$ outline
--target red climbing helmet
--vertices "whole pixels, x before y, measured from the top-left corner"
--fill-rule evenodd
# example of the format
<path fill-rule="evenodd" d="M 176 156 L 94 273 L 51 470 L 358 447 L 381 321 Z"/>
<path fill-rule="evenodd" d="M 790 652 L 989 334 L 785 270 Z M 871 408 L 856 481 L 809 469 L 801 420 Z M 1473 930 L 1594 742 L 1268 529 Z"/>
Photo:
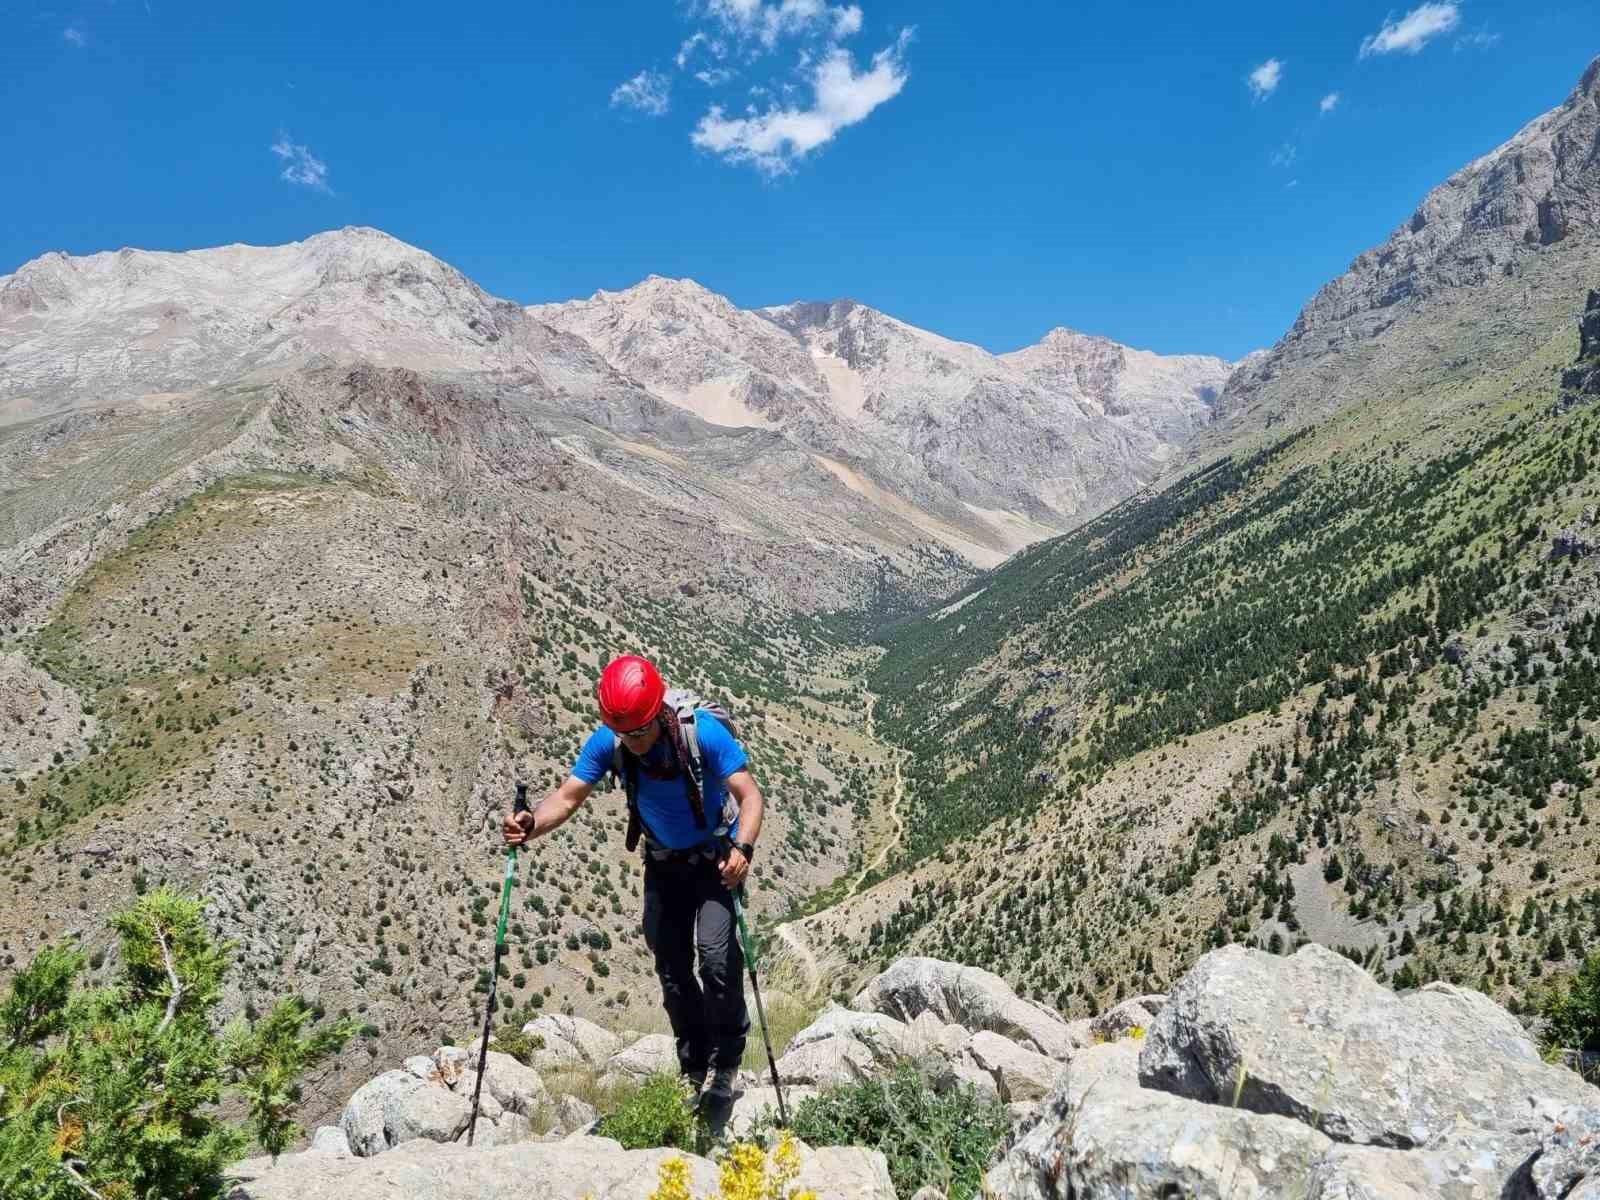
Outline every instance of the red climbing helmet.
<path fill-rule="evenodd" d="M 635 655 L 625 655 L 612 660 L 603 670 L 597 688 L 597 698 L 603 722 L 617 732 L 631 732 L 648 724 L 659 712 L 667 688 L 655 666 L 645 658 Z"/>

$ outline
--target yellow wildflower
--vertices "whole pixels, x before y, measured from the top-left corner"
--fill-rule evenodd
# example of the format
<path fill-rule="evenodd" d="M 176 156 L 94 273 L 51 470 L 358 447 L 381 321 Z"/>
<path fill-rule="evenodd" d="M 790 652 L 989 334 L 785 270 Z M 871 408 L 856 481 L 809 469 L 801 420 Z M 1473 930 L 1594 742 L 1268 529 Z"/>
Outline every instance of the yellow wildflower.
<path fill-rule="evenodd" d="M 648 1200 L 693 1200 L 688 1186 L 689 1168 L 687 1161 L 680 1156 L 668 1159 L 661 1164 L 658 1175 L 658 1187 L 650 1195 Z"/>

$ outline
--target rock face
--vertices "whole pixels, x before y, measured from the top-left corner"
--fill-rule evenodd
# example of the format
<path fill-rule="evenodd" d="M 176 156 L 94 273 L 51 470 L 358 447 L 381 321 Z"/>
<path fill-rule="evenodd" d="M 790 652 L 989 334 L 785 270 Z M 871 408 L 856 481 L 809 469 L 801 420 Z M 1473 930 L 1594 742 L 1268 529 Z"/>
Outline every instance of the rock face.
<path fill-rule="evenodd" d="M 1518 360 L 1561 328 L 1600 272 L 1600 158 L 1593 149 L 1600 132 L 1600 65 L 1592 61 L 1563 105 L 1532 120 L 1505 143 L 1465 166 L 1432 191 L 1383 244 L 1359 255 L 1345 273 L 1321 288 L 1269 354 L 1246 361 L 1227 383 L 1219 403 L 1218 442 L 1241 430 L 1296 422 L 1366 398 L 1423 386 L 1443 372 L 1495 367 Z M 1485 321 L 1494 323 L 1494 339 L 1481 335 Z"/>
<path fill-rule="evenodd" d="M 1341 956 L 1311 944 L 1287 959 L 1231 945 L 1207 955 L 1175 987 L 1145 1037 L 1078 1050 L 1034 1117 L 988 1174 L 988 1186 L 1004 1200 L 1157 1200 L 1162 1197 L 1273 1197 L 1478 1200 L 1577 1195 L 1600 1174 L 1600 1092 L 1568 1070 L 1543 1063 L 1514 1018 L 1479 993 L 1441 983 L 1398 997 Z"/>
<path fill-rule="evenodd" d="M 1576 365 L 1563 373 L 1562 388 L 1571 397 L 1578 398 L 1600 396 L 1600 290 L 1591 290 L 1588 294 L 1585 310 L 1580 323 L 1580 349 Z"/>

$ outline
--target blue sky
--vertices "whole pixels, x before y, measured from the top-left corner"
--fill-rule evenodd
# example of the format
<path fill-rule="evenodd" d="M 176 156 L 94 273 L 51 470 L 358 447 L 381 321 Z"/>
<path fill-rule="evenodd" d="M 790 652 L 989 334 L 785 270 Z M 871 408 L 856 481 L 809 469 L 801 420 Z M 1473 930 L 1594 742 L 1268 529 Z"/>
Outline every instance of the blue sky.
<path fill-rule="evenodd" d="M 497 4 L 180 4 L 167 0 L 86 0 L 54 7 L 0 0 L 1 274 L 44 252 L 280 243 L 346 224 L 374 225 L 441 256 L 496 294 L 531 303 L 626 287 L 649 273 L 692 277 L 743 306 L 850 296 L 925 328 L 1001 351 L 1029 344 L 1059 324 L 1157 350 L 1238 355 L 1277 340 L 1315 289 L 1408 216 L 1427 189 L 1565 97 L 1600 46 L 1596 4 L 1565 2 L 1238 4 L 909 3 L 904 0 L 726 0 Z"/>

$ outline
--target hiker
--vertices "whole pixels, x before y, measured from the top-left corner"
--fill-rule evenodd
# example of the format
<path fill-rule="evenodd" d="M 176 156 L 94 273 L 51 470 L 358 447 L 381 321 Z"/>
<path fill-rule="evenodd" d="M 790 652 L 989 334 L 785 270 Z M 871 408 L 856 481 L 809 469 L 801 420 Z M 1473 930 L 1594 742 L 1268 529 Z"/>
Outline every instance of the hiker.
<path fill-rule="evenodd" d="M 550 832 L 570 818 L 609 771 L 623 784 L 629 805 L 628 850 L 633 851 L 643 833 L 643 933 L 652 952 L 676 1046 L 679 1068 L 710 1115 L 729 1108 L 749 1026 L 743 987 L 743 959 L 736 935 L 733 895 L 745 881 L 763 819 L 763 798 L 724 712 L 686 692 L 669 692 L 652 662 L 629 654 L 604 667 L 596 690 L 602 723 L 586 740 L 569 777 L 530 811 L 507 814 L 502 828 L 506 843 L 515 846 Z"/>

